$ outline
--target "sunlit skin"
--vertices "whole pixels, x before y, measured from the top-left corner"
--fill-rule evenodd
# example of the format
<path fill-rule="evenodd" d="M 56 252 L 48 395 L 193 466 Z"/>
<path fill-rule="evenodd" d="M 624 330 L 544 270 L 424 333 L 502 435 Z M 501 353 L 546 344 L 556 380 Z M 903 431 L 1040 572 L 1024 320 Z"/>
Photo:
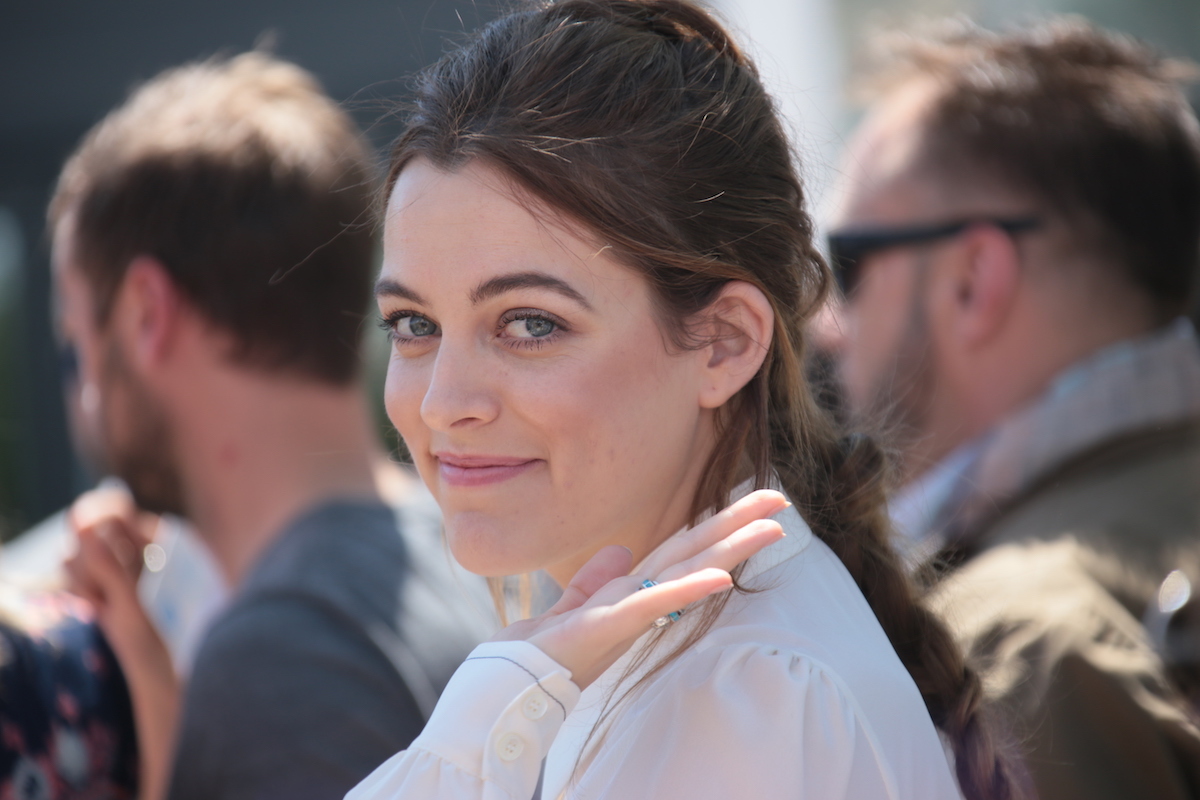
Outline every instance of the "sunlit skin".
<path fill-rule="evenodd" d="M 380 313 L 394 340 L 386 384 L 386 408 L 444 514 L 453 555 L 468 569 L 484 575 L 507 575 L 545 569 L 563 586 L 599 548 L 616 543 L 632 550 L 635 563 L 688 521 L 689 505 L 712 441 L 713 411 L 706 399 L 706 351 L 670 351 L 655 315 L 646 282 L 578 229 L 535 207 L 495 170 L 476 161 L 446 173 L 419 159 L 405 166 L 390 198 L 384 235 L 384 257 L 377 292 Z"/>

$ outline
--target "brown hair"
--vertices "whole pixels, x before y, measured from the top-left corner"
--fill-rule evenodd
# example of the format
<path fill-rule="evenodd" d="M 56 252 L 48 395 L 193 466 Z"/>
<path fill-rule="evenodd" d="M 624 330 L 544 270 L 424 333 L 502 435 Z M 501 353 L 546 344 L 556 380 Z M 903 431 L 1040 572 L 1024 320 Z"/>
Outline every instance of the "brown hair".
<path fill-rule="evenodd" d="M 720 410 L 717 440 L 692 507 L 696 515 L 725 504 L 734 485 L 748 476 L 763 487 L 776 475 L 817 536 L 827 542 L 853 575 L 925 699 L 933 722 L 953 741 L 960 784 L 969 799 L 1014 797 L 1010 773 L 982 719 L 980 682 L 966 666 L 945 627 L 917 601 L 887 540 L 880 450 L 868 437 L 840 437 L 828 415 L 817 406 L 801 373 L 804 323 L 829 292 L 830 273 L 813 244 L 813 230 L 785 134 L 753 67 L 709 14 L 681 0 L 564 0 L 514 13 L 486 27 L 471 44 L 449 54 L 421 75 L 408 127 L 393 151 L 388 184 L 417 156 L 450 171 L 475 158 L 496 166 L 546 206 L 579 222 L 650 283 L 665 328 L 679 347 L 696 346 L 688 326 L 730 280 L 759 286 L 775 309 L 774 339 L 760 372 Z M 649 673 L 659 669 L 702 636 L 717 618 L 729 594 L 708 602 L 700 626 Z"/>
<path fill-rule="evenodd" d="M 949 185 L 982 181 L 1022 192 L 1070 225 L 1072 246 L 1094 254 L 1150 299 L 1161 323 L 1187 310 L 1195 292 L 1200 259 L 1200 127 L 1182 89 L 1182 83 L 1197 76 L 1195 65 L 1165 58 L 1135 39 L 1098 29 L 1082 19 L 1069 17 L 1050 20 L 1005 34 L 990 33 L 961 19 L 877 39 L 867 92 L 874 95 L 915 79 L 932 79 L 937 86 L 931 108 L 923 119 L 923 168 Z"/>
<path fill-rule="evenodd" d="M 129 261 L 142 254 L 157 258 L 203 315 L 234 335 L 234 359 L 256 367 L 286 370 L 337 385 L 349 383 L 358 373 L 358 347 L 373 267 L 374 243 L 370 214 L 375 188 L 368 150 L 353 123 L 301 68 L 258 52 L 171 69 L 139 88 L 128 101 L 93 128 L 64 167 L 49 212 L 52 226 L 70 216 L 77 260 L 95 292 L 97 323 L 106 324 Z"/>

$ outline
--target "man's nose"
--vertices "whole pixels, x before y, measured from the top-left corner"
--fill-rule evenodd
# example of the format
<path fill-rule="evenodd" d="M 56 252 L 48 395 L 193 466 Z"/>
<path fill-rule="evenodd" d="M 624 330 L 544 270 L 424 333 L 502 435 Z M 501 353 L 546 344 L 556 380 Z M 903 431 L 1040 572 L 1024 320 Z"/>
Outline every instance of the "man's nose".
<path fill-rule="evenodd" d="M 845 301 L 840 298 L 830 297 L 809 323 L 808 328 L 811 346 L 818 352 L 834 356 L 842 356 L 849 341 L 849 321 L 846 314 Z"/>

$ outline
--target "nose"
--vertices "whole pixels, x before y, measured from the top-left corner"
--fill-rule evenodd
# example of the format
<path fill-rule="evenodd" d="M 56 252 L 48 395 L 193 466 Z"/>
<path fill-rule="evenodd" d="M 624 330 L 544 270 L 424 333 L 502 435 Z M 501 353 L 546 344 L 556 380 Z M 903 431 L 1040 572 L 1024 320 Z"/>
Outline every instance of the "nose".
<path fill-rule="evenodd" d="M 843 355 L 849 340 L 848 332 L 849 322 L 844 300 L 830 297 L 809 323 L 809 335 L 813 348 L 818 352 L 834 357 Z"/>
<path fill-rule="evenodd" d="M 500 414 L 500 403 L 495 387 L 496 369 L 472 343 L 457 344 L 443 338 L 433 362 L 428 384 L 420 409 L 421 418 L 430 429 L 445 432 L 488 424 Z"/>

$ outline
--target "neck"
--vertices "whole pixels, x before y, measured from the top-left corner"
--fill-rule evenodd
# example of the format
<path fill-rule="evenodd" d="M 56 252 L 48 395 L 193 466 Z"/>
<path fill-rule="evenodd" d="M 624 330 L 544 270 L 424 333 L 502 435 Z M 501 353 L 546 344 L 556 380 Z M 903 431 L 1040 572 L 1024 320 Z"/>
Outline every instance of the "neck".
<path fill-rule="evenodd" d="M 906 447 L 902 467 L 902 482 L 907 483 L 926 473 L 958 448 L 984 434 L 1015 413 L 1037 401 L 1063 372 L 1111 345 L 1148 333 L 1153 327 L 1146 317 L 1091 314 L 1071 315 L 1066 303 L 1060 303 L 1042 317 L 1048 321 L 1043 325 L 1027 324 L 1014 326 L 1015 335 L 991 352 L 973 356 L 977 373 L 962 372 L 957 388 L 947 385 L 938 386 L 921 435 Z M 1099 317 L 1105 324 L 1096 324 Z"/>
<path fill-rule="evenodd" d="M 378 498 L 372 470 L 379 456 L 360 386 L 341 388 L 300 381 L 232 374 L 227 380 L 215 380 L 188 398 L 193 426 L 182 425 L 177 444 L 191 521 L 212 551 L 231 586 L 238 586 L 264 550 L 279 536 L 286 524 L 309 508 L 335 498 Z"/>
<path fill-rule="evenodd" d="M 956 448 L 982 434 L 986 428 L 975 429 L 964 421 L 955 419 L 953 427 L 949 424 L 953 418 L 950 414 L 939 414 L 931 409 L 930 417 L 940 418 L 939 424 L 920 433 L 913 434 L 911 439 L 901 446 L 901 454 L 898 466 L 899 470 L 898 485 L 905 485 L 918 479 L 933 469 L 952 453 Z"/>

